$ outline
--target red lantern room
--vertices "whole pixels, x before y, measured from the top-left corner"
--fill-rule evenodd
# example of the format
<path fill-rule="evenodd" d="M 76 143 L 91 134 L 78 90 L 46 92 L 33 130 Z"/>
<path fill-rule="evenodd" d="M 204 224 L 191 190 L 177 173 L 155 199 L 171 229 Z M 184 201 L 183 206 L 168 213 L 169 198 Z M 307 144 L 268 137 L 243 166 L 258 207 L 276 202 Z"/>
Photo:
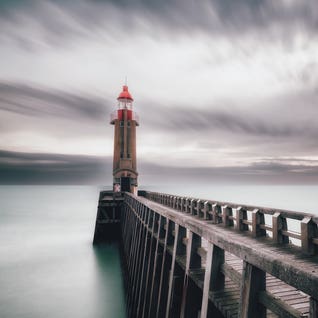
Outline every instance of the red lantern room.
<path fill-rule="evenodd" d="M 110 123 L 113 124 L 115 119 L 122 120 L 124 119 L 124 110 L 127 110 L 127 120 L 135 120 L 138 127 L 139 123 L 139 122 L 137 114 L 132 110 L 132 105 L 133 99 L 128 89 L 128 85 L 124 85 L 122 91 L 119 95 L 117 99 L 118 101 L 118 110 L 112 113 L 111 115 L 111 119 Z"/>

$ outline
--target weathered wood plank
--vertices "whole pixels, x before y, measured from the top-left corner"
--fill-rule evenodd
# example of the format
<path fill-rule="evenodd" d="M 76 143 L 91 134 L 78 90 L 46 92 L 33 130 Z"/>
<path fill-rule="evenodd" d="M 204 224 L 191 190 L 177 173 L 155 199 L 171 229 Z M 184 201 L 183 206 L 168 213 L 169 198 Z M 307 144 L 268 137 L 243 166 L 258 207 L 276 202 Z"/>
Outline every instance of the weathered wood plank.
<path fill-rule="evenodd" d="M 271 310 L 274 314 L 275 313 L 280 316 L 288 318 L 301 318 L 302 316 L 300 312 L 291 306 L 287 304 L 279 298 L 276 297 L 268 292 L 264 291 L 260 293 L 259 298 L 260 302 L 267 308 Z"/>

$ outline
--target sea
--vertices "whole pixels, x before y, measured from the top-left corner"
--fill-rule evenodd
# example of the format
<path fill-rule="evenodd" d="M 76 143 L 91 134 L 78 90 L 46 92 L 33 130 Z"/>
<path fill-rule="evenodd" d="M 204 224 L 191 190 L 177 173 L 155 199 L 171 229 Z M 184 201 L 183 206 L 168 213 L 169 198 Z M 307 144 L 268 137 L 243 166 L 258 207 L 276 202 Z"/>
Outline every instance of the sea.
<path fill-rule="evenodd" d="M 92 186 L 0 186 L 0 318 L 63 318 L 67 317 L 88 318 L 116 318 L 126 317 L 123 279 L 118 246 L 114 244 L 95 247 L 92 244 L 99 192 L 102 187 Z M 163 187 L 144 186 L 143 189 L 216 200 L 293 210 L 318 214 L 318 186 L 225 186 L 216 186 L 192 187 L 184 185 L 180 186 L 170 184 Z"/>

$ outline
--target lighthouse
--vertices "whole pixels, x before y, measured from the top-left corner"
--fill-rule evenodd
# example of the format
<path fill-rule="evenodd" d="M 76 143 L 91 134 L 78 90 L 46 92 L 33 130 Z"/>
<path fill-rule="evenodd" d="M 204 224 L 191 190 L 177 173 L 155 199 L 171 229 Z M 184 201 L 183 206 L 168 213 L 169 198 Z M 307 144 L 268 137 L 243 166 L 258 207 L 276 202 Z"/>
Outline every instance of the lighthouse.
<path fill-rule="evenodd" d="M 117 108 L 118 109 L 111 114 L 110 124 L 114 125 L 114 142 L 113 165 L 113 186 L 115 192 L 122 191 L 130 192 L 136 194 L 138 184 L 137 179 L 138 175 L 136 157 L 136 127 L 139 126 L 139 120 L 137 115 L 133 110 L 133 99 L 128 89 L 128 85 L 124 85 L 122 90 L 117 99 L 118 103 Z"/>

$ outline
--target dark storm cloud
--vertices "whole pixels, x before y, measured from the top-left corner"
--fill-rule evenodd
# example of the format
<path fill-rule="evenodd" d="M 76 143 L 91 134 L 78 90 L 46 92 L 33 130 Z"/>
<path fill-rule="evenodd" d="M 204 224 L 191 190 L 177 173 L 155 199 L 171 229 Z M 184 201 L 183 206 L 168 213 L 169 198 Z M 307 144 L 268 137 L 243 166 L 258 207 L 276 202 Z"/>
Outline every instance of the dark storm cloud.
<path fill-rule="evenodd" d="M 105 127 L 109 120 L 109 115 L 113 107 L 106 99 L 102 99 L 97 96 L 79 92 L 70 93 L 62 90 L 56 90 L 36 86 L 24 85 L 17 83 L 0 83 L 0 131 L 3 135 L 7 133 L 30 132 L 39 136 L 52 136 L 55 138 L 77 138 L 81 135 L 99 138 L 106 135 Z"/>
<path fill-rule="evenodd" d="M 265 99 L 259 98 L 258 100 L 250 101 L 247 108 L 243 101 L 238 101 L 235 105 L 230 99 L 221 103 L 215 102 L 197 109 L 190 105 L 172 105 L 168 108 L 149 101 L 146 105 L 140 107 L 142 112 L 143 124 L 150 127 L 154 127 L 182 133 L 189 132 L 211 133 L 220 132 L 224 134 L 231 134 L 255 137 L 259 139 L 268 137 L 273 139 L 279 137 L 288 139 L 301 138 L 307 138 L 306 142 L 318 140 L 318 128 L 317 105 L 318 94 L 315 90 L 298 93 L 291 92 L 283 96 L 277 96 Z M 154 117 L 152 113 L 158 113 Z M 142 110 L 147 108 L 147 112 Z"/>
<path fill-rule="evenodd" d="M 33 153 L 29 153 L 13 152 L 0 150 L 0 184 L 110 184 L 111 166 L 111 158 L 104 157 L 72 155 Z"/>
<path fill-rule="evenodd" d="M 68 92 L 52 89 L 48 90 L 26 85 L 11 83 L 0 83 L 0 110 L 4 110 L 10 112 L 28 116 L 54 116 L 61 117 L 63 116 L 75 119 L 85 118 L 85 120 L 100 120 L 105 117 L 105 113 L 110 112 L 110 103 L 95 96 L 84 96 L 84 94 L 66 93 Z"/>
<path fill-rule="evenodd" d="M 111 185 L 111 157 L 105 157 L 53 154 L 12 152 L 0 150 L 0 184 L 107 184 Z M 174 167 L 167 165 L 157 165 L 140 159 L 139 172 L 141 176 L 141 186 L 153 183 L 155 179 L 157 183 L 170 182 L 174 182 L 174 184 L 189 182 L 195 184 L 200 182 L 208 183 L 213 180 L 213 184 L 226 182 L 233 183 L 288 184 L 288 183 L 301 184 L 318 184 L 318 161 L 311 160 L 311 165 L 282 163 L 278 161 L 265 160 L 259 163 L 247 166 L 235 167 L 186 167 Z M 297 162 L 297 158 L 292 160 Z"/>
<path fill-rule="evenodd" d="M 23 47 L 31 49 L 40 44 L 31 37 L 24 37 L 23 32 L 15 31 L 23 27 L 24 23 L 33 24 L 39 29 L 43 41 L 52 44 L 66 44 L 65 37 L 79 39 L 84 36 L 97 36 L 103 33 L 105 38 L 112 36 L 116 38 L 116 34 L 122 31 L 132 33 L 136 31 L 150 36 L 160 37 L 161 31 L 168 36 L 178 33 L 190 34 L 194 32 L 204 32 L 210 34 L 228 35 L 233 34 L 241 36 L 245 33 L 251 33 L 258 37 L 263 35 L 272 40 L 275 34 L 283 35 L 284 41 L 289 41 L 293 34 L 292 30 L 298 30 L 316 35 L 318 24 L 318 4 L 316 0 L 300 1 L 288 1 L 242 0 L 233 1 L 229 0 L 193 1 L 189 0 L 163 1 L 120 0 L 106 1 L 55 1 L 14 1 L 10 4 L 8 0 L 2 4 L 0 19 L 3 32 L 2 37 L 13 39 Z"/>
<path fill-rule="evenodd" d="M 250 30 L 256 28 L 270 27 L 274 24 L 293 25 L 299 23 L 308 28 L 316 30 L 318 26 L 318 18 L 317 11 L 318 5 L 316 1 L 310 0 L 305 2 L 293 1 L 279 1 L 257 0 L 215 0 L 199 1 L 195 2 L 190 0 L 176 0 L 172 1 L 168 0 L 160 1 L 152 0 L 148 1 L 134 0 L 136 1 L 126 0 L 100 1 L 92 1 L 101 4 L 105 4 L 112 3 L 114 6 L 132 13 L 147 16 L 147 12 L 153 14 L 163 24 L 168 26 L 181 27 L 187 29 L 194 29 L 199 28 L 210 32 L 231 30 L 237 32 L 244 30 Z"/>
<path fill-rule="evenodd" d="M 147 184 L 159 183 L 164 183 L 185 184 L 211 184 L 215 185 L 219 183 L 234 184 L 318 184 L 318 160 L 310 166 L 301 163 L 291 164 L 287 162 L 283 163 L 279 161 L 265 161 L 244 166 L 216 167 L 177 167 L 157 165 L 145 162 L 139 164 L 142 170 L 141 179 Z"/>

